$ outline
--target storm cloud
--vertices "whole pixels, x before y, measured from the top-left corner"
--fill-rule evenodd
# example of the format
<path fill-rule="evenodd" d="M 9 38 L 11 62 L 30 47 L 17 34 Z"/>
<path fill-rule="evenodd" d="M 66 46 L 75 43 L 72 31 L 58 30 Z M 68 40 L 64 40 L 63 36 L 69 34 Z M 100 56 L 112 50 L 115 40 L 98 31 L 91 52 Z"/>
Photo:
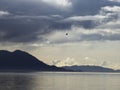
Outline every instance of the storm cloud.
<path fill-rule="evenodd" d="M 114 33 L 110 34 L 106 31 L 110 30 L 111 33 L 113 28 L 115 31 L 113 32 L 119 32 L 120 24 L 119 19 L 120 21 L 120 4 L 118 1 L 112 0 L 62 0 L 65 2 L 59 2 L 58 0 L 54 0 L 54 5 L 52 0 L 25 0 L 27 1 L 21 0 L 10 0 L 12 1 L 6 0 L 0 0 L 0 42 L 12 42 L 23 43 L 34 42 L 39 40 L 41 42 L 56 42 L 57 38 L 56 35 L 54 38 L 54 35 L 57 31 L 57 33 L 62 32 L 63 36 L 67 32 L 72 32 L 72 36 L 69 41 L 69 39 L 65 39 L 60 35 L 59 39 L 57 42 L 59 43 L 79 41 L 92 41 L 97 40 L 95 41 L 106 40 L 120 40 L 120 33 Z M 91 33 L 92 32 L 96 31 L 97 33 L 92 33 L 85 34 L 80 32 L 84 32 L 88 31 L 89 29 Z M 73 27 L 77 27 L 77 30 L 73 31 Z M 100 33 L 99 29 L 105 33 Z M 79 33 L 78 34 L 74 33 L 75 32 Z M 83 28 L 82 30 L 80 29 Z"/>

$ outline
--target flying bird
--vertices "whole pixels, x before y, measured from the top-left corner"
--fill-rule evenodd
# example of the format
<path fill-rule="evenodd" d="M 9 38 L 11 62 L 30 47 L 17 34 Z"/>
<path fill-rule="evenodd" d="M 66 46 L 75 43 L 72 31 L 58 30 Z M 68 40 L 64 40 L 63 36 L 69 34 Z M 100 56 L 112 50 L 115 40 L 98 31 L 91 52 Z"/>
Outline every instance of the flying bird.
<path fill-rule="evenodd" d="M 65 34 L 68 35 L 68 33 Z"/>

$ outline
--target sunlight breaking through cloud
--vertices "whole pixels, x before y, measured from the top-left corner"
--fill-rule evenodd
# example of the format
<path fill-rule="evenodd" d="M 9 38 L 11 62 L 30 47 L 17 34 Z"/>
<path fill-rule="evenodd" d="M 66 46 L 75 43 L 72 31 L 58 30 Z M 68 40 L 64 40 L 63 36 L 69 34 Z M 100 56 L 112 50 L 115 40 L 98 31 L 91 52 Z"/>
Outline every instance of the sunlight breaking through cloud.
<path fill-rule="evenodd" d="M 11 14 L 7 11 L 0 11 L 0 16 L 3 16 Z"/>
<path fill-rule="evenodd" d="M 53 5 L 54 3 L 54 5 L 58 5 L 62 7 L 67 7 L 71 6 L 72 3 L 68 0 L 41 0 L 45 2 Z"/>
<path fill-rule="evenodd" d="M 116 2 L 120 2 L 120 0 L 110 0 L 108 1 Z"/>

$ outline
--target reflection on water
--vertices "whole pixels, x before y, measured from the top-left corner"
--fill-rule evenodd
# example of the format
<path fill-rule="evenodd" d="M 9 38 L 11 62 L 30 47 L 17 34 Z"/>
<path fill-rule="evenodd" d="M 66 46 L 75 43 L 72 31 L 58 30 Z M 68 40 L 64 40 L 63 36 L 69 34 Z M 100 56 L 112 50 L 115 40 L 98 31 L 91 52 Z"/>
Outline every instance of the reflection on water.
<path fill-rule="evenodd" d="M 45 73 L 41 72 L 39 73 L 0 73 L 0 90 L 120 90 L 120 74 L 110 73 L 112 74 L 92 73 L 51 73 L 53 72 Z"/>
<path fill-rule="evenodd" d="M 34 79 L 32 77 L 28 76 L 21 75 L 7 74 L 3 74 L 1 75 L 0 76 L 0 90 L 32 90 L 31 88 L 31 84 L 32 86 L 33 84 Z"/>

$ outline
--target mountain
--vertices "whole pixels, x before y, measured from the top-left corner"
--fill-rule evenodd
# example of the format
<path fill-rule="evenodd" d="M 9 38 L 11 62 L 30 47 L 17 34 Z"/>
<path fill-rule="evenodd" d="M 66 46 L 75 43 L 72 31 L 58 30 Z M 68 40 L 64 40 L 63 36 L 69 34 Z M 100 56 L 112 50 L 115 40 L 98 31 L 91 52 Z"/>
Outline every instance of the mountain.
<path fill-rule="evenodd" d="M 23 51 L 17 50 L 13 52 L 11 52 L 4 50 L 0 50 L 0 71 L 64 71 L 64 70 L 63 68 L 59 68 L 54 66 L 50 66 L 44 63 L 33 56 L 29 54 L 28 53 Z"/>
<path fill-rule="evenodd" d="M 72 70 L 78 72 L 82 71 L 83 72 L 119 72 L 119 71 L 108 68 L 106 68 L 98 66 L 64 66 L 66 67 L 62 67 L 67 70 Z"/>
<path fill-rule="evenodd" d="M 117 71 L 116 69 L 116 72 L 120 72 L 119 68 Z"/>
<path fill-rule="evenodd" d="M 0 50 L 0 71 L 67 71 L 82 72 L 120 72 L 120 70 L 115 70 L 108 68 L 106 68 L 98 66 L 67 66 L 59 68 L 60 67 L 52 66 L 48 65 L 41 61 L 36 58 L 28 53 L 24 51 L 17 50 L 13 52 L 8 51 L 4 50 Z"/>

